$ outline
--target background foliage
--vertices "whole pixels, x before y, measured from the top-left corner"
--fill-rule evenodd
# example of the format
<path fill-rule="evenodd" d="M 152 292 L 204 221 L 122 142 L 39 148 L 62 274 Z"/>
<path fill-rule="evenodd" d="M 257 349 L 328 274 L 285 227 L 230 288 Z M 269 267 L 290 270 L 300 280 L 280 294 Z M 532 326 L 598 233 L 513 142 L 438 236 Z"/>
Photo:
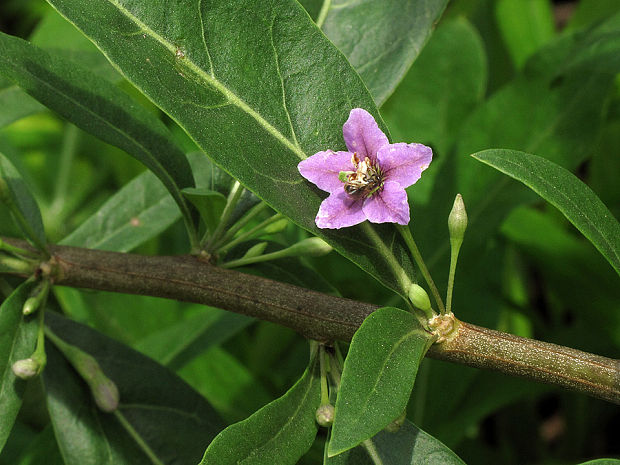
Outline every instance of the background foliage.
<path fill-rule="evenodd" d="M 446 220 L 455 192 L 462 192 L 471 218 L 457 274 L 455 314 L 466 321 L 615 358 L 620 344 L 620 288 L 615 270 L 564 216 L 521 184 L 468 156 L 487 148 L 505 148 L 535 154 L 559 164 L 587 183 L 617 219 L 620 215 L 620 111 L 620 43 L 620 8 L 616 1 L 582 0 L 576 3 L 568 24 L 557 25 L 562 6 L 540 1 L 505 0 L 451 1 L 432 36 L 416 37 L 395 61 L 413 63 L 410 69 L 390 71 L 391 81 L 368 71 L 366 54 L 350 45 L 360 38 L 341 33 L 338 23 L 371 22 L 366 39 L 377 42 L 393 11 L 348 11 L 332 1 L 337 12 L 324 16 L 324 32 L 338 45 L 366 81 L 394 142 L 418 142 L 433 146 L 435 161 L 409 194 L 412 207 L 412 230 L 440 287 L 447 273 L 448 247 Z M 105 436 L 65 430 L 71 375 L 58 379 L 67 368 L 50 347 L 50 364 L 42 381 L 28 383 L 20 415 L 0 457 L 0 464 L 82 463 L 76 444 L 84 443 L 97 452 L 94 463 L 138 463 L 144 453 L 133 440 L 115 442 L 110 454 L 104 437 L 121 438 L 130 431 L 151 439 L 151 452 L 166 462 L 173 453 L 163 438 L 171 431 L 155 416 L 145 421 L 144 412 L 175 411 L 180 419 L 192 409 L 179 401 L 189 396 L 184 380 L 197 391 L 194 406 L 214 421 L 197 426 L 178 420 L 178 433 L 190 431 L 204 438 L 196 447 L 199 456 L 222 426 L 241 420 L 291 388 L 303 371 L 308 358 L 307 343 L 288 329 L 209 308 L 153 298 L 55 288 L 51 307 L 101 333 L 89 350 L 125 359 L 133 370 L 118 369 L 123 397 L 145 392 L 152 403 L 119 409 L 126 421 L 101 423 Z M 18 170 L 40 206 L 49 242 L 148 254 L 186 253 L 190 248 L 178 207 L 157 178 L 120 149 L 101 141 L 95 127 L 76 127 L 61 117 L 62 101 L 52 113 L 6 78 L 0 75 L 0 151 Z M 612 433 L 620 424 L 619 409 L 601 401 L 519 379 L 431 360 L 423 360 L 409 406 L 409 420 L 453 449 L 466 463 L 576 463 L 589 458 L 620 455 L 619 443 Z M 29 40 L 58 59 L 87 68 L 101 85 L 92 84 L 108 98 L 130 101 L 136 112 L 123 113 L 118 124 L 145 135 L 144 125 L 181 155 L 187 152 L 196 187 L 227 196 L 233 181 L 207 160 L 177 124 L 183 116 L 162 112 L 125 80 L 87 39 L 42 1 L 7 1 L 0 4 L 0 30 Z M 403 305 L 400 299 L 336 252 L 320 258 L 285 258 L 244 269 L 280 280 L 382 305 Z M 281 220 L 259 237 L 230 251 L 230 257 L 241 257 L 252 246 L 265 241 L 268 252 L 296 243 L 308 234 L 288 220 Z M 336 148 L 341 116 L 328 117 L 319 138 L 307 131 L 299 141 L 307 155 L 326 146 Z M 347 75 L 333 92 L 348 92 L 361 101 L 354 105 L 374 106 L 368 95 L 356 96 L 363 85 L 340 56 L 328 72 Z M 300 463 L 313 464 L 323 461 L 324 429 Z M 375 266 L 340 238 L 326 236 L 363 267 Z M 178 191 L 192 183 L 181 161 L 168 185 Z M 0 204 L 0 235 L 20 236 L 5 208 Z M 66 327 L 78 346 L 87 333 L 69 321 L 53 319 L 52 326 Z M 302 2 L 314 20 L 321 20 L 321 2 Z M 245 193 L 236 216 L 254 206 L 258 199 Z M 138 354 L 126 355 L 128 345 L 170 369 L 148 364 Z M 0 290 L 4 298 L 20 281 L 1 279 Z M 94 424 L 100 416 L 86 397 L 83 401 Z M 395 289 L 381 268 L 368 270 Z M 251 133 L 224 150 L 239 151 Z M 187 202 L 186 222 L 196 218 L 194 208 Z M 161 383 L 173 388 L 169 396 L 156 391 Z M 191 44 L 178 43 L 180 52 L 190 56 Z M 428 24 L 444 7 L 437 1 Z M 270 216 L 266 208 L 250 226 Z M 420 434 L 408 424 L 401 434 Z M 53 394 L 44 408 L 43 389 Z M 317 204 L 317 192 L 303 192 Z M 274 114 L 286 127 L 286 114 Z M 128 144 L 122 148 L 140 160 Z"/>

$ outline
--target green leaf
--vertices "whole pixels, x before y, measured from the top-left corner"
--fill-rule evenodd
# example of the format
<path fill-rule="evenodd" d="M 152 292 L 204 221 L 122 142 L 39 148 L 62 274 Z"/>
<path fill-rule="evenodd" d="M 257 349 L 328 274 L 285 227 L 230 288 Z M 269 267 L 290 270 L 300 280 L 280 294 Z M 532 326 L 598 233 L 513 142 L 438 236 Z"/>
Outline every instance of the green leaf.
<path fill-rule="evenodd" d="M 341 54 L 312 22 L 301 6 L 292 0 L 266 2 L 217 0 L 209 3 L 192 0 L 176 8 L 171 4 L 139 0 L 133 2 L 98 0 L 50 0 L 51 4 L 95 42 L 126 77 L 184 128 L 209 156 L 278 211 L 293 219 L 299 225 L 324 239 L 387 286 L 404 294 L 413 274 L 413 267 L 403 242 L 391 225 L 372 226 L 368 223 L 341 231 L 317 229 L 314 221 L 320 203 L 326 196 L 300 176 L 296 166 L 303 159 L 319 151 L 344 147 L 342 126 L 352 108 L 361 107 L 374 114 L 380 126 L 385 129 L 372 99 L 360 78 Z"/>
<path fill-rule="evenodd" d="M 430 334 L 424 331 L 416 318 L 412 314 L 396 308 L 384 307 L 372 313 L 362 324 L 353 337 L 344 366 L 341 383 L 335 407 L 335 417 L 328 452 L 333 456 L 352 448 L 376 434 L 404 412 L 412 390 L 419 365 L 432 341 Z"/>
<path fill-rule="evenodd" d="M 45 250 L 46 242 L 45 234 L 40 211 L 36 202 L 21 176 L 6 156 L 0 153 L 0 202 L 4 202 L 10 210 L 14 218 L 28 240 L 32 242 L 38 249 Z"/>
<path fill-rule="evenodd" d="M 499 29 L 513 62 L 517 68 L 521 67 L 529 57 L 554 36 L 555 30 L 555 25 L 552 5 L 546 0 L 499 0 L 495 6 L 495 11 Z"/>
<path fill-rule="evenodd" d="M 217 436 L 206 450 L 200 465 L 220 465 L 235 464 L 258 465 L 281 465 L 296 464 L 299 459 L 311 446 L 317 433 L 315 414 L 320 402 L 320 383 L 315 356 L 301 379 L 283 396 L 267 405 L 245 420 L 230 426 Z"/>
<path fill-rule="evenodd" d="M 186 188 L 182 190 L 183 194 L 198 210 L 209 231 L 213 231 L 219 222 L 219 220 L 226 204 L 226 197 L 219 192 L 204 188 Z"/>
<path fill-rule="evenodd" d="M 60 450 L 67 465 L 97 465 L 129 463 L 134 464 L 197 463 L 205 445 L 221 428 L 221 423 L 211 406 L 176 375 L 144 356 L 90 329 L 52 313 L 47 313 L 46 320 L 56 335 L 94 356 L 107 376 L 115 382 L 120 392 L 120 407 L 112 414 L 104 413 L 96 408 L 86 385 L 52 344 L 47 344 L 48 364 L 43 375 L 47 396 L 47 405 Z"/>
<path fill-rule="evenodd" d="M 387 2 L 372 2 L 361 0 L 326 0 L 316 20 L 327 36 L 345 55 L 364 81 L 379 107 L 392 93 L 424 46 L 447 4 L 447 0 L 394 0 Z"/>
<path fill-rule="evenodd" d="M 25 282 L 16 289 L 0 306 L 0 403 L 2 410 L 0 417 L 0 451 L 2 450 L 8 438 L 22 403 L 23 396 L 26 385 L 26 381 L 17 378 L 12 371 L 13 362 L 30 357 L 35 348 L 37 334 L 38 322 L 36 318 L 24 316 L 22 310 L 24 304 L 35 284 L 34 282 Z"/>
<path fill-rule="evenodd" d="M 16 84 L 4 76 L 0 76 L 0 107 L 3 111 L 0 111 L 0 128 L 10 124 L 26 116 L 45 110 L 44 106 L 21 90 Z"/>
<path fill-rule="evenodd" d="M 179 218 L 179 210 L 169 193 L 159 180 L 150 172 L 144 172 L 131 181 L 109 199 L 90 217 L 68 236 L 63 239 L 60 244 L 104 250 L 123 252 L 128 252 L 155 236 L 167 228 Z"/>
<path fill-rule="evenodd" d="M 174 142 L 167 128 L 155 116 L 132 100 L 129 96 L 109 82 L 77 64 L 56 55 L 52 55 L 20 39 L 0 33 L 0 71 L 41 102 L 84 130 L 113 145 L 117 146 L 147 166 L 164 184 L 178 204 L 190 231 L 193 226 L 191 214 L 179 189 L 193 186 L 193 178 L 187 159 Z"/>
<path fill-rule="evenodd" d="M 552 162 L 540 157 L 526 153 L 509 150 L 492 149 L 476 153 L 472 155 L 476 159 L 520 181 L 529 187 L 562 212 L 570 222 L 588 238 L 616 270 L 620 275 L 620 224 L 591 189 L 570 172 Z"/>
<path fill-rule="evenodd" d="M 429 465 L 464 465 L 463 461 L 451 450 L 440 441 L 422 430 L 406 419 L 404 425 L 395 433 L 383 431 L 367 441 L 370 448 L 375 452 L 379 462 L 370 457 L 367 447 L 359 446 L 338 456 L 327 458 L 323 465 L 375 465 L 379 463 L 383 465 L 415 465 L 423 463 Z"/>

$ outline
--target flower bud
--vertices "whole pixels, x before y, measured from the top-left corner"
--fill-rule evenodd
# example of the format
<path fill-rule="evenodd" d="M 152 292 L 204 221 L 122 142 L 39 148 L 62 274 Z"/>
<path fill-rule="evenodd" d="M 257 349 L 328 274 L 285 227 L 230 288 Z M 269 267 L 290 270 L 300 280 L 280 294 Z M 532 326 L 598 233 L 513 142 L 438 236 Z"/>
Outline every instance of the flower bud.
<path fill-rule="evenodd" d="M 325 427 L 329 427 L 333 424 L 335 408 L 330 404 L 322 404 L 317 410 L 315 415 L 316 421 L 319 425 Z"/>
<path fill-rule="evenodd" d="M 412 283 L 410 287 L 408 292 L 408 296 L 413 305 L 422 310 L 426 311 L 431 309 L 431 305 L 429 297 L 425 290 L 420 286 L 418 284 Z"/>
<path fill-rule="evenodd" d="M 32 358 L 26 358 L 28 359 L 17 360 L 12 366 L 12 370 L 15 375 L 19 378 L 26 380 L 30 379 L 38 375 L 41 368 L 41 364 L 37 361 Z"/>
<path fill-rule="evenodd" d="M 332 251 L 332 247 L 323 240 L 317 237 L 311 237 L 303 240 L 287 249 L 287 255 L 292 256 L 311 256 L 316 257 L 324 255 Z"/>
<path fill-rule="evenodd" d="M 244 259 L 257 257 L 258 256 L 262 255 L 268 244 L 267 242 L 261 242 L 257 244 L 256 244 L 249 249 L 248 250 L 243 256 Z"/>
<path fill-rule="evenodd" d="M 468 220 L 465 206 L 461 194 L 457 194 L 451 211 L 448 220 L 448 225 L 450 236 L 450 241 L 453 247 L 459 247 L 462 243 Z"/>
<path fill-rule="evenodd" d="M 35 312 L 42 306 L 45 304 L 49 290 L 50 285 L 50 281 L 47 279 L 42 279 L 31 292 L 29 298 L 25 301 L 23 306 L 22 311 L 24 315 L 29 315 Z"/>
<path fill-rule="evenodd" d="M 120 397 L 118 389 L 115 383 L 101 372 L 91 381 L 89 383 L 94 400 L 99 409 L 105 412 L 110 413 L 114 411 L 118 408 Z"/>
<path fill-rule="evenodd" d="M 35 312 L 39 307 L 40 302 L 38 298 L 35 296 L 36 297 L 31 297 L 26 300 L 23 306 L 22 310 L 24 315 L 29 315 Z"/>

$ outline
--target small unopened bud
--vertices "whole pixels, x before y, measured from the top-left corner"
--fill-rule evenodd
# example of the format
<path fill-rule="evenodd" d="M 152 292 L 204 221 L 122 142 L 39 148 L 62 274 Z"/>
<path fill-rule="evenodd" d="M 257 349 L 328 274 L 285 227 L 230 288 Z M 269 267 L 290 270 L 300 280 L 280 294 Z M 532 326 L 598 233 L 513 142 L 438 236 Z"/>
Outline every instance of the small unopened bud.
<path fill-rule="evenodd" d="M 303 240 L 287 249 L 287 255 L 296 256 L 311 256 L 316 257 L 324 255 L 332 251 L 332 247 L 323 240 L 317 237 L 311 237 Z"/>
<path fill-rule="evenodd" d="M 315 415 L 316 421 L 320 426 L 326 427 L 330 427 L 333 423 L 334 418 L 334 414 L 335 408 L 330 404 L 322 404 L 317 410 Z"/>
<path fill-rule="evenodd" d="M 425 290 L 417 284 L 414 283 L 410 286 L 408 294 L 409 298 L 413 305 L 424 311 L 431 310 L 431 305 L 429 297 Z"/>
<path fill-rule="evenodd" d="M 266 248 L 268 244 L 267 242 L 263 242 L 256 244 L 249 249 L 248 250 L 244 255 L 243 258 L 245 259 L 249 258 L 253 258 L 259 256 L 263 253 Z"/>
<path fill-rule="evenodd" d="M 262 230 L 262 234 L 274 234 L 278 233 L 282 231 L 287 227 L 289 223 L 288 219 L 284 218 L 282 218 L 268 225 Z"/>
<path fill-rule="evenodd" d="M 29 315 L 35 312 L 39 307 L 40 302 L 38 298 L 36 297 L 29 297 L 25 302 L 22 310 L 24 315 Z"/>
<path fill-rule="evenodd" d="M 467 227 L 468 219 L 464 203 L 461 194 L 457 194 L 451 211 L 448 220 L 448 225 L 450 236 L 450 241 L 453 247 L 459 248 L 463 241 L 464 234 Z"/>
<path fill-rule="evenodd" d="M 47 297 L 49 291 L 50 283 L 49 279 L 44 279 L 31 291 L 30 296 L 24 303 L 22 310 L 24 315 L 29 315 L 37 311 L 41 306 L 45 304 Z"/>
<path fill-rule="evenodd" d="M 99 409 L 105 412 L 112 412 L 117 409 L 120 397 L 118 389 L 116 385 L 111 379 L 107 377 L 96 359 L 91 355 L 74 346 L 67 343 L 54 334 L 50 330 L 47 335 L 61 352 L 81 377 L 88 385 L 95 402 Z"/>
<path fill-rule="evenodd" d="M 103 411 L 109 413 L 115 411 L 118 407 L 120 397 L 118 389 L 114 382 L 102 373 L 89 383 L 93 397 L 97 406 Z"/>
<path fill-rule="evenodd" d="M 17 360 L 12 366 L 12 370 L 15 375 L 16 376 L 24 380 L 30 379 L 38 375 L 41 368 L 41 364 L 37 361 L 32 358 L 26 358 L 28 359 Z"/>

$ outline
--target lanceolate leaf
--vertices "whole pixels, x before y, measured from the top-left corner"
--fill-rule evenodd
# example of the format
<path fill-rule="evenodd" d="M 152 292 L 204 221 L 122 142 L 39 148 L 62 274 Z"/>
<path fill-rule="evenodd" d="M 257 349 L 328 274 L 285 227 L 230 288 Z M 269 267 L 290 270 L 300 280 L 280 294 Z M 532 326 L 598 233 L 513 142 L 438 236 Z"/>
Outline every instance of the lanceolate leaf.
<path fill-rule="evenodd" d="M 12 371 L 12 366 L 15 361 L 30 357 L 35 347 L 37 332 L 37 318 L 24 317 L 22 308 L 35 283 L 26 282 L 13 292 L 0 306 L 0 407 L 0 451 L 2 450 L 10 433 L 22 403 L 22 398 L 26 385 L 26 381 L 17 378 Z"/>
<path fill-rule="evenodd" d="M 364 81 L 379 107 L 389 97 L 421 51 L 446 5 L 448 0 L 399 0 L 379 1 L 351 0 L 325 0 L 316 22 L 321 25 L 326 35 L 345 55 Z"/>
<path fill-rule="evenodd" d="M 107 376 L 115 382 L 120 392 L 119 409 L 113 413 L 105 413 L 97 409 L 86 385 L 52 344 L 48 343 L 48 365 L 43 373 L 49 412 L 59 446 L 66 465 L 169 464 L 198 463 L 205 446 L 221 428 L 221 421 L 210 405 L 176 375 L 150 359 L 88 328 L 49 312 L 45 317 L 56 335 L 94 356 Z"/>
<path fill-rule="evenodd" d="M 193 228 L 193 221 L 185 200 L 180 192 L 181 188 L 194 186 L 191 169 L 184 155 L 174 142 L 166 127 L 154 116 L 109 82 L 77 64 L 58 55 L 51 55 L 23 40 L 0 33 L 0 71 L 41 102 L 66 118 L 77 126 L 109 143 L 118 146 L 143 163 L 161 180 L 178 204 L 189 228 Z"/>
<path fill-rule="evenodd" d="M 320 402 L 320 382 L 317 371 L 317 364 L 315 359 L 310 364 L 303 376 L 285 395 L 262 408 L 244 421 L 232 425 L 218 435 L 207 449 L 200 465 L 242 464 L 249 465 L 294 465 L 310 447 L 317 433 L 315 414 Z"/>
<path fill-rule="evenodd" d="M 562 212 L 570 222 L 586 236 L 605 257 L 620 275 L 620 224 L 592 190 L 569 171 L 541 157 L 517 151 L 496 149 L 474 153 L 473 157 L 522 182 Z"/>
<path fill-rule="evenodd" d="M 328 451 L 331 457 L 358 445 L 365 440 L 377 434 L 404 411 L 411 393 L 419 365 L 431 342 L 430 335 L 421 328 L 418 321 L 412 314 L 396 308 L 386 307 L 374 312 L 364 321 L 354 336 L 345 363 L 335 408 L 335 417 Z"/>
<path fill-rule="evenodd" d="M 179 218 L 178 209 L 169 193 L 152 172 L 144 172 L 136 177 L 115 194 L 94 214 L 85 221 L 74 231 L 60 242 L 62 244 L 110 251 L 127 252 L 153 237 L 164 230 Z"/>
<path fill-rule="evenodd" d="M 94 0 L 49 0 L 54 7 L 90 37 L 131 81 L 184 128 L 207 154 L 276 209 L 291 218 L 301 226 L 324 238 L 346 256 L 390 287 L 403 293 L 413 272 L 404 245 L 391 225 L 376 227 L 367 224 L 341 231 L 317 230 L 314 219 L 324 195 L 301 177 L 296 167 L 299 161 L 321 150 L 344 148 L 342 126 L 352 108 L 361 107 L 373 113 L 385 131 L 373 101 L 362 81 L 339 51 L 329 42 L 298 3 L 292 0 L 261 2 L 246 0 L 187 1 L 182 4 L 161 0 Z"/>

